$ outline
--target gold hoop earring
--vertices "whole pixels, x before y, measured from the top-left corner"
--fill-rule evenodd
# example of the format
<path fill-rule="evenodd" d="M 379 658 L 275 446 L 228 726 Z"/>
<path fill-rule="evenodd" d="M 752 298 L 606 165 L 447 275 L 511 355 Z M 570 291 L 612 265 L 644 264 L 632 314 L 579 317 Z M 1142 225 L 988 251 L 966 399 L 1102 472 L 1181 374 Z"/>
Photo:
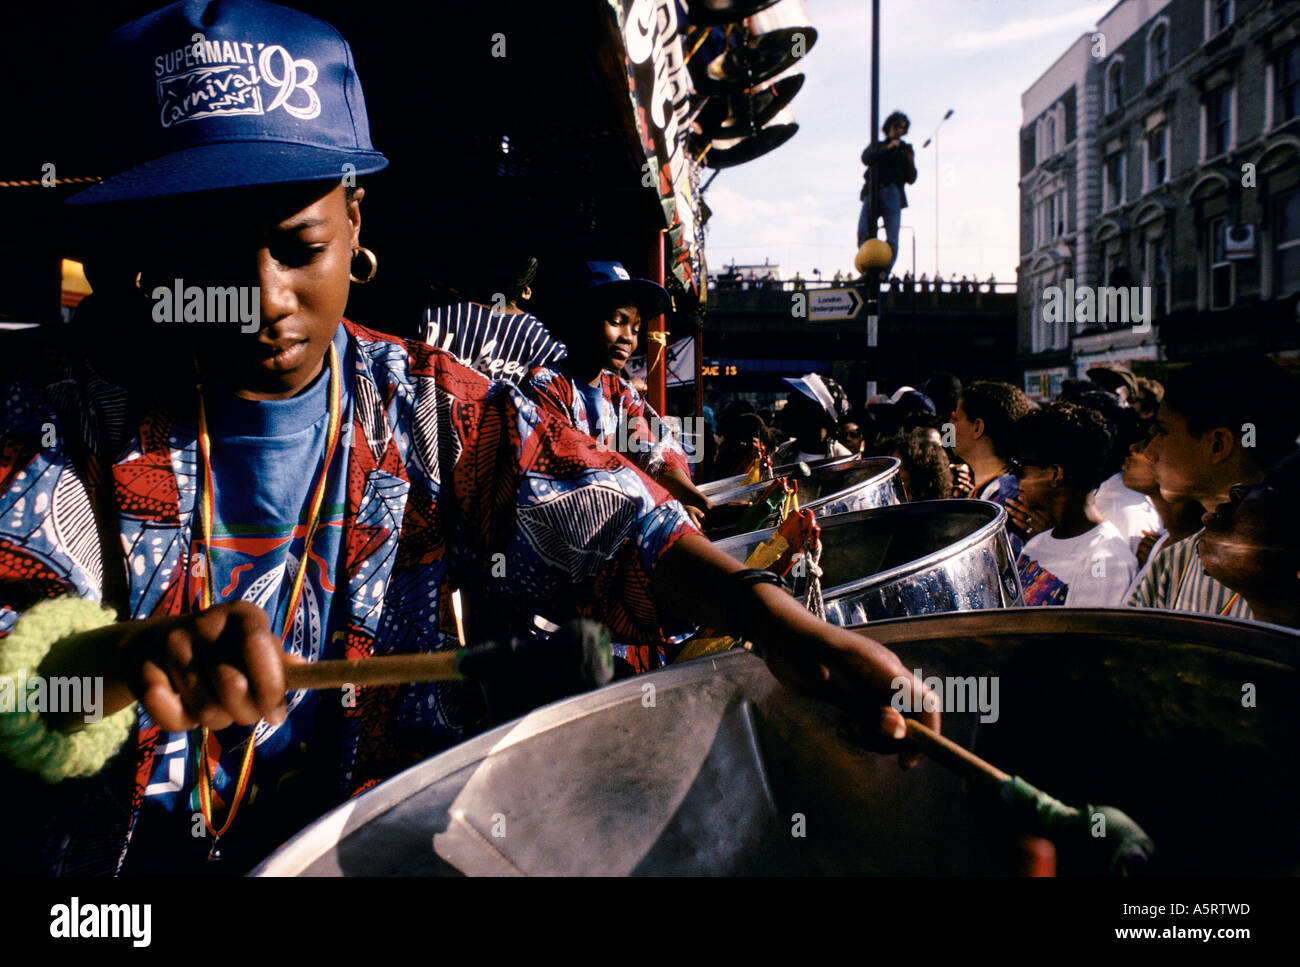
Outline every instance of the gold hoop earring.
<path fill-rule="evenodd" d="M 136 275 L 134 281 L 134 286 L 138 291 L 143 291 L 141 283 L 143 274 L 140 270 Z"/>
<path fill-rule="evenodd" d="M 359 255 L 364 256 L 368 263 L 368 273 L 362 278 L 358 278 L 350 268 L 350 280 L 354 283 L 361 284 L 365 284 L 371 281 L 376 275 L 378 266 L 377 259 L 374 253 L 366 247 L 359 247 L 353 251 L 353 261 Z"/>

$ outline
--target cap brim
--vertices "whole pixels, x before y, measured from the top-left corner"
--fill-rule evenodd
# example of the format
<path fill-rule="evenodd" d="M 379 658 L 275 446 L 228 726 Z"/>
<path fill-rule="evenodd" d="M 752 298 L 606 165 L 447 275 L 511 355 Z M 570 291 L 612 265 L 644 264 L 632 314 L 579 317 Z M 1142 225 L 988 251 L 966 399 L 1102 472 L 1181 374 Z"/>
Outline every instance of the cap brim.
<path fill-rule="evenodd" d="M 652 317 L 668 312 L 671 306 L 671 300 L 669 294 L 665 288 L 649 280 L 641 279 L 627 279 L 603 284 L 588 290 L 591 297 L 603 300 L 610 299 L 625 300 L 625 304 L 635 304 L 643 317 Z"/>
<path fill-rule="evenodd" d="M 359 176 L 372 174 L 388 166 L 388 159 L 378 151 L 345 150 L 279 142 L 230 141 L 196 146 L 140 164 L 71 196 L 64 203 L 70 205 L 85 205 L 135 201 L 218 190 L 313 181 L 342 180 L 346 175 Z"/>
<path fill-rule="evenodd" d="M 782 377 L 783 381 L 788 384 L 825 413 L 833 423 L 838 421 L 838 417 L 833 408 L 833 398 L 829 400 L 822 399 L 811 385 L 806 377 Z"/>
<path fill-rule="evenodd" d="M 1125 387 L 1135 394 L 1137 389 L 1136 379 L 1129 373 L 1125 373 L 1108 368 L 1093 368 L 1085 372 L 1088 379 L 1107 390 L 1113 392 L 1117 391 L 1121 387 Z"/>

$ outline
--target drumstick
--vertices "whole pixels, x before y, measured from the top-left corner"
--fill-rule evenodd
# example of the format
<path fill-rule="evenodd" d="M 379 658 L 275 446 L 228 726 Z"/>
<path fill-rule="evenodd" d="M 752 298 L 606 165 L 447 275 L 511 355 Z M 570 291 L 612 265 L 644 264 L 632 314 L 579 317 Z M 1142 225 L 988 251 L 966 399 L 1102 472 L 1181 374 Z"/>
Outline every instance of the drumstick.
<path fill-rule="evenodd" d="M 328 660 L 285 667 L 287 691 L 333 689 L 349 686 L 406 684 L 419 682 L 488 681 L 522 673 L 533 675 L 539 665 L 545 665 L 574 690 L 605 685 L 613 676 L 613 652 L 607 629 L 595 622 L 583 619 L 568 622 L 548 640 L 512 640 L 503 643 L 491 641 L 472 646 L 429 653 L 376 656 L 359 660 Z"/>
<path fill-rule="evenodd" d="M 906 741 L 958 774 L 998 788 L 1002 798 L 1032 831 L 1053 840 L 1069 838 L 1104 856 L 1109 873 L 1124 876 L 1139 872 L 1150 861 L 1155 848 L 1151 839 L 1133 819 L 1114 807 L 1086 805 L 1083 810 L 1068 806 L 1020 778 L 1007 773 L 917 721 L 905 718 L 907 732 Z"/>
<path fill-rule="evenodd" d="M 361 660 L 329 660 L 285 667 L 286 690 L 314 690 L 342 688 L 346 685 L 388 685 L 435 681 L 465 681 L 457 668 L 466 648 L 438 652 L 406 655 L 378 656 Z"/>

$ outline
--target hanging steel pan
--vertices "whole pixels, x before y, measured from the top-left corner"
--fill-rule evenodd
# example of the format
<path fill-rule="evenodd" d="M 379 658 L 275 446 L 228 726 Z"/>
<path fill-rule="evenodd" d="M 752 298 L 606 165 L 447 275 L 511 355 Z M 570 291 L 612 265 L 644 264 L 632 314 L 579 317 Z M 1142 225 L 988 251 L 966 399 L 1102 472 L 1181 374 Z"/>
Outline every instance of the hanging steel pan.
<path fill-rule="evenodd" d="M 782 0 L 745 20 L 743 28 L 730 30 L 727 34 L 725 47 L 720 53 L 713 47 L 702 62 L 705 69 L 696 68 L 694 75 L 699 92 L 706 93 L 724 89 L 736 90 L 753 87 L 788 70 L 802 59 L 816 42 L 818 36 L 803 0 Z"/>
<path fill-rule="evenodd" d="M 718 169 L 744 164 L 780 147 L 797 133 L 799 125 L 793 121 L 793 112 L 786 108 L 777 114 L 772 123 L 751 135 L 716 140 L 709 143 L 699 155 L 699 163 Z"/>
<path fill-rule="evenodd" d="M 845 463 L 836 465 L 830 463 L 810 468 L 811 472 L 807 477 L 797 476 L 800 508 L 813 510 L 819 517 L 903 503 L 905 499 L 900 478 L 900 460 L 892 457 L 848 458 Z M 735 501 L 753 501 L 770 487 L 771 481 L 761 482 L 708 494 L 713 503 L 720 504 Z M 795 480 L 797 470 L 781 475 Z"/>
<path fill-rule="evenodd" d="M 805 75 L 801 73 L 792 73 L 753 90 L 726 97 L 726 110 L 711 116 L 701 113 L 701 139 L 725 141 L 755 135 L 794 99 L 804 83 Z"/>
<path fill-rule="evenodd" d="M 819 517 L 823 549 L 820 564 L 827 621 L 841 626 L 912 615 L 1018 607 L 1023 604 L 1022 590 L 1005 531 L 1006 513 L 998 504 L 973 500 L 937 500 Z M 718 548 L 742 563 L 759 544 L 771 537 L 773 529 L 717 540 Z M 800 597 L 807 591 L 807 578 L 788 580 L 787 588 Z"/>
<path fill-rule="evenodd" d="M 711 499 L 714 495 L 743 488 L 746 474 L 739 474 L 712 481 L 699 485 L 698 489 Z M 806 463 L 810 470 L 842 465 L 860 459 L 857 454 L 841 457 L 834 457 Z M 774 477 L 790 478 L 798 474 L 798 462 L 774 467 Z"/>
<path fill-rule="evenodd" d="M 765 8 L 773 6 L 779 0 L 693 0 L 688 5 L 686 18 L 691 24 L 703 26 L 716 26 L 739 21 Z"/>
<path fill-rule="evenodd" d="M 657 875 L 800 874 L 997 875 L 1015 872 L 1017 830 L 1004 812 L 933 761 L 903 773 L 892 758 L 864 751 L 847 738 L 841 711 L 791 693 L 750 652 L 736 651 L 640 676 L 535 711 L 401 773 L 307 827 L 254 871 L 261 875 Z M 997 700 L 944 710 L 944 734 L 1071 804 L 1106 803 L 1129 813 L 1156 841 L 1153 873 L 1263 875 L 1300 872 L 1300 800 L 1294 763 L 1300 634 L 1266 625 L 1161 612 L 1044 608 L 912 618 L 872 625 L 870 632 L 924 674 L 985 680 L 963 693 Z M 1072 873 L 1068 853 L 1061 852 L 1058 873 Z M 1253 705 L 1243 704 L 1243 685 L 1252 685 Z"/>

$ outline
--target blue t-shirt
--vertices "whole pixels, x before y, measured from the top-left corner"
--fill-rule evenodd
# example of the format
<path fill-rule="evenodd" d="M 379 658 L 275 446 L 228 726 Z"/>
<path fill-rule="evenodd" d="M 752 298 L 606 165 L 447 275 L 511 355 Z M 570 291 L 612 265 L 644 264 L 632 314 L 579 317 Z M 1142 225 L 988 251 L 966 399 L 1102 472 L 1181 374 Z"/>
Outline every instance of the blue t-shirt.
<path fill-rule="evenodd" d="M 204 396 L 210 436 L 215 503 L 211 552 L 215 603 L 249 600 L 267 612 L 273 635 L 282 635 L 286 609 L 301 557 L 310 508 L 307 503 L 320 472 L 327 442 L 330 379 L 328 362 L 318 377 L 301 393 L 286 400 L 252 401 L 212 390 Z M 340 327 L 334 341 L 339 357 L 343 399 L 340 436 L 329 475 L 300 601 L 283 648 L 311 660 L 342 656 L 342 645 L 330 647 L 330 616 L 342 548 L 342 526 L 346 502 L 346 459 L 350 412 L 349 375 L 353 367 L 345 331 Z M 299 691 L 288 694 L 289 717 L 278 728 L 261 721 L 255 731 L 255 757 L 248 791 L 229 835 L 234 836 L 251 825 L 241 813 L 270 807 L 287 774 L 307 769 L 309 745 L 316 732 L 319 692 Z M 180 747 L 159 757 L 147 788 L 144 808 L 190 817 L 199 810 L 195 756 Z M 216 798 L 214 822 L 219 828 L 233 796 L 251 729 L 236 724 L 211 736 L 209 751 L 221 750 L 212 770 Z M 198 532 L 192 548 L 201 556 L 202 548 Z"/>

